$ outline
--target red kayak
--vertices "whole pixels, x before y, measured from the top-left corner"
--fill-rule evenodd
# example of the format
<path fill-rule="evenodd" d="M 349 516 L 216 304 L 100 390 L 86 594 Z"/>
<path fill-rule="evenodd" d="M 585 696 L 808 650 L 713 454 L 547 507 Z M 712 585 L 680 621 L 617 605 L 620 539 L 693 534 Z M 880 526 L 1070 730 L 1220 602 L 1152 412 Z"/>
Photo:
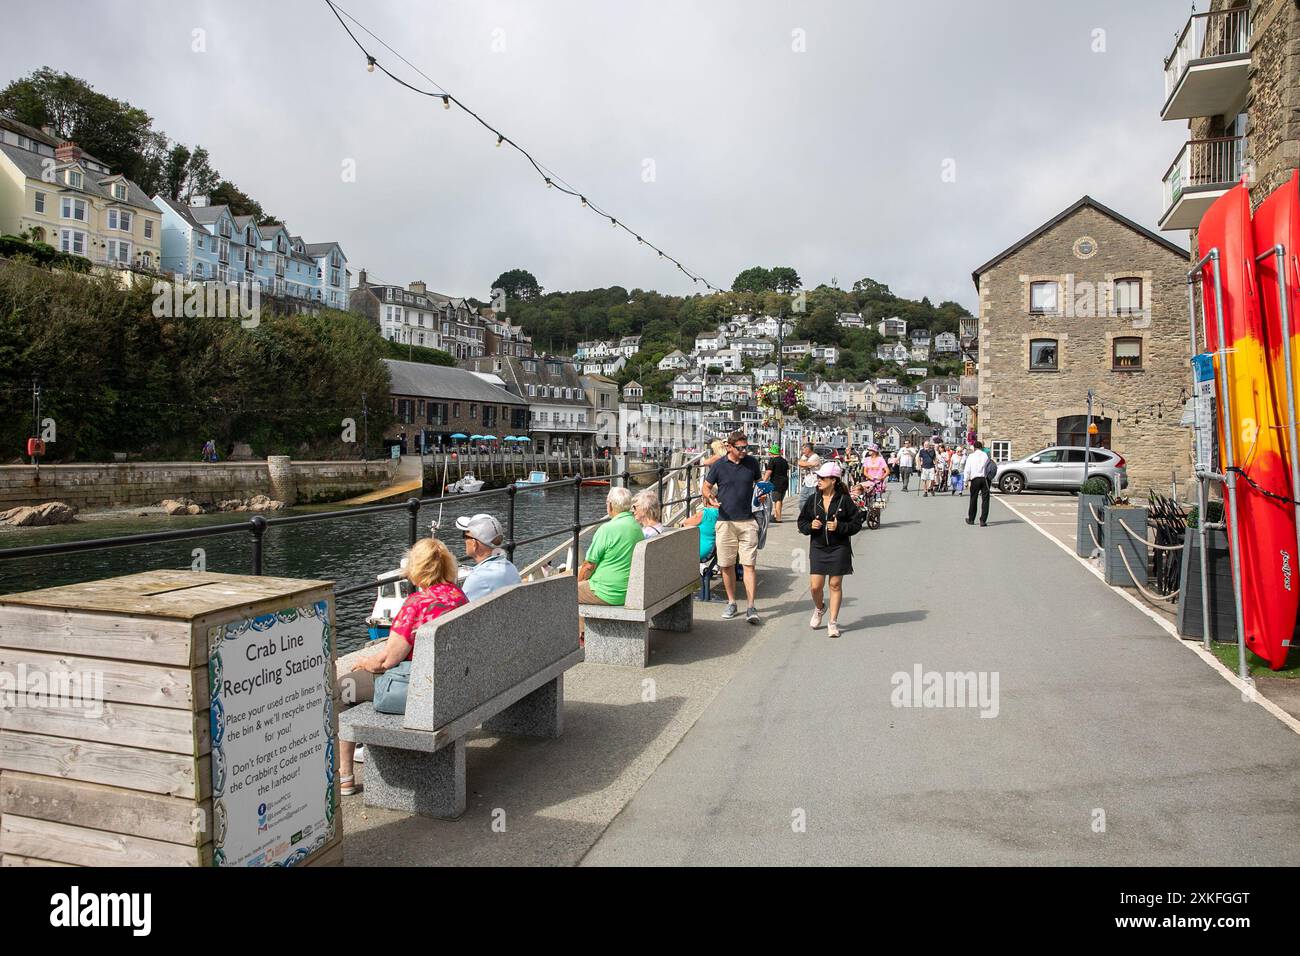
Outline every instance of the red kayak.
<path fill-rule="evenodd" d="M 1292 377 L 1291 390 L 1300 409 L 1300 172 L 1293 171 L 1291 179 L 1272 193 L 1255 211 L 1253 226 L 1255 256 L 1264 255 L 1256 264 L 1260 304 L 1263 317 L 1273 391 L 1284 423 L 1291 412 L 1286 401 L 1287 387 L 1285 361 L 1286 351 L 1290 352 Z M 1279 265 L 1277 256 L 1271 253 L 1279 244 L 1284 250 L 1282 265 L 1286 282 L 1289 341 L 1284 341 L 1282 335 L 1282 301 L 1279 295 Z M 1275 670 L 1281 668 L 1293 643 L 1289 634 L 1272 657 L 1258 651 Z M 1280 432 L 1288 463 L 1294 463 L 1300 450 L 1291 446 L 1290 428 Z"/>
<path fill-rule="evenodd" d="M 1226 443 L 1230 441 L 1237 474 L 1237 535 L 1246 646 L 1276 669 L 1283 667 L 1300 606 L 1300 578 L 1296 577 L 1296 524 L 1284 438 L 1286 423 L 1275 398 L 1255 271 L 1255 251 L 1249 196 L 1244 185 L 1238 184 L 1213 204 L 1200 223 L 1197 243 L 1202 254 L 1218 248 L 1223 305 L 1225 345 L 1229 350 L 1227 379 L 1234 429 L 1224 434 L 1223 395 L 1219 394 L 1221 466 L 1227 467 Z M 1216 321 L 1212 264 L 1208 262 L 1202 270 L 1206 349 L 1215 352 L 1220 346 Z"/>

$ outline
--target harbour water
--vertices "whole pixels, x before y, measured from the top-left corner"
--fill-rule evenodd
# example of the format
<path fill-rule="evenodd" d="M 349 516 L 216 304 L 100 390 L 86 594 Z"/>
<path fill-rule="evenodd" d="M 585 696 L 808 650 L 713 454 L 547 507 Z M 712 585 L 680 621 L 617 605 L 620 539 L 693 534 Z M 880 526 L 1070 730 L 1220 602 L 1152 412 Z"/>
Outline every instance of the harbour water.
<path fill-rule="evenodd" d="M 345 588 L 397 567 L 407 545 L 408 513 L 404 510 L 267 529 L 263 542 L 263 573 L 272 576 L 331 580 Z M 191 568 L 196 560 L 194 549 L 202 548 L 206 571 L 251 574 L 251 535 L 234 533 L 214 537 L 42 557 L 0 561 L 0 594 L 112 577 L 146 570 Z M 143 516 L 125 512 L 120 515 L 96 517 L 71 525 L 34 529 L 5 529 L 0 535 L 0 549 L 4 548 L 248 521 L 248 514 L 222 514 L 187 517 Z M 515 505 L 515 538 L 526 538 L 554 530 L 569 530 L 573 523 L 573 487 L 519 491 Z M 366 642 L 365 620 L 374 602 L 375 591 L 369 589 L 337 600 L 336 616 L 340 654 Z M 463 540 L 454 525 L 457 516 L 482 512 L 491 513 L 505 524 L 505 494 L 444 504 L 438 535 L 458 557 L 463 557 Z M 584 524 L 603 516 L 606 487 L 580 488 L 580 511 Z M 517 548 L 515 562 L 522 566 L 567 540 L 561 535 Z M 424 536 L 438 515 L 438 505 L 421 508 L 419 531 Z M 275 515 L 304 514 L 305 510 L 290 510 Z"/>

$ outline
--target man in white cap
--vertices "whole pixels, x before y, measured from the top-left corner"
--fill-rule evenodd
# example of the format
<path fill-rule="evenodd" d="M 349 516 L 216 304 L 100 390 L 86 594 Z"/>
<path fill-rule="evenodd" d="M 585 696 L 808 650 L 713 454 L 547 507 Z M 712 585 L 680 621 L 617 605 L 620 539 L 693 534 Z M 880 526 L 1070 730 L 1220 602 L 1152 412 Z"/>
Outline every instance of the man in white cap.
<path fill-rule="evenodd" d="M 456 519 L 456 527 L 463 532 L 466 555 L 476 563 L 463 583 L 462 588 L 468 600 L 474 601 L 506 586 L 522 583 L 517 568 L 509 561 L 501 547 L 504 541 L 504 531 L 496 518 L 486 512 Z"/>

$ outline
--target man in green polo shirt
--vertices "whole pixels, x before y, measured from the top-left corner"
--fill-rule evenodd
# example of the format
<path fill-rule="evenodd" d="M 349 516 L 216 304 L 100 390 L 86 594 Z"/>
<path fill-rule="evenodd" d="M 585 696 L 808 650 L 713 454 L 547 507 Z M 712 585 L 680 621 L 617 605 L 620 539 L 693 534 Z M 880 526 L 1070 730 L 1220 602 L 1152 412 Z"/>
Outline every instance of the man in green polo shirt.
<path fill-rule="evenodd" d="M 578 598 L 580 603 L 622 606 L 625 602 L 634 546 L 644 540 L 644 533 L 632 510 L 632 495 L 627 488 L 612 488 L 607 496 L 607 512 L 612 519 L 598 527 L 578 573 Z"/>

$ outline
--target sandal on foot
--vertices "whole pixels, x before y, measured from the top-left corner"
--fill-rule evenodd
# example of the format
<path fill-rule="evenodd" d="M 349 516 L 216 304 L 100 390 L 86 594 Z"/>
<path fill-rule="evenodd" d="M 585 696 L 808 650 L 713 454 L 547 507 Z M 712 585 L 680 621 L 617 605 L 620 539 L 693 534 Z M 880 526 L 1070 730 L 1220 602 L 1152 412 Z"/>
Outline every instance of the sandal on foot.
<path fill-rule="evenodd" d="M 349 796 L 358 793 L 363 787 L 359 784 L 356 785 L 354 775 L 342 775 L 340 778 L 340 794 L 343 796 Z"/>

